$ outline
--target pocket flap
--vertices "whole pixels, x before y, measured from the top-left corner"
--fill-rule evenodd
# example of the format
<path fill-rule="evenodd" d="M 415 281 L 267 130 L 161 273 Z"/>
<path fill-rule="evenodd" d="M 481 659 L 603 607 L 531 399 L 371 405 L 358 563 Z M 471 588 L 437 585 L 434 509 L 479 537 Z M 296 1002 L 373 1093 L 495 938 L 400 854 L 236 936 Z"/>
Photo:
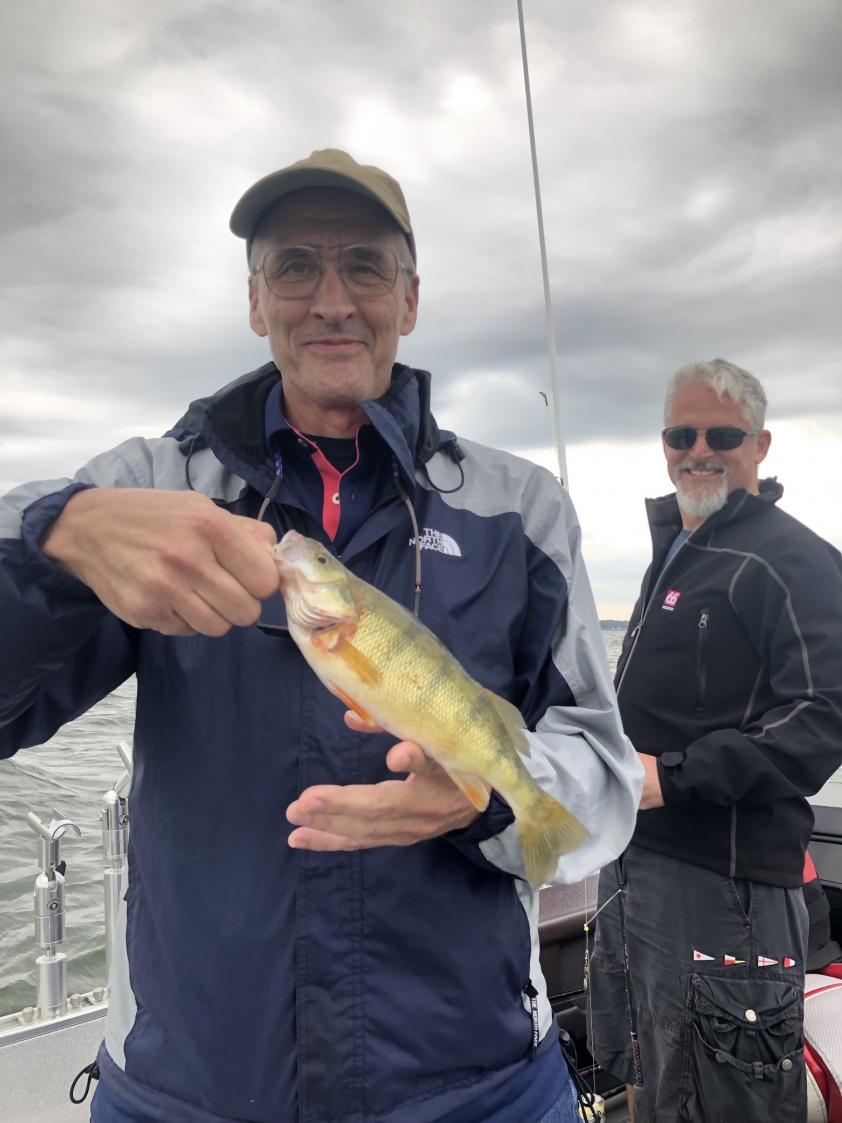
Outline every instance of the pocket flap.
<path fill-rule="evenodd" d="M 748 1029 L 773 1029 L 778 1024 L 801 1016 L 803 1005 L 803 990 L 792 982 L 768 977 L 738 978 L 715 975 L 691 975 L 690 999 L 694 1010 L 701 1014 L 737 1023 Z"/>

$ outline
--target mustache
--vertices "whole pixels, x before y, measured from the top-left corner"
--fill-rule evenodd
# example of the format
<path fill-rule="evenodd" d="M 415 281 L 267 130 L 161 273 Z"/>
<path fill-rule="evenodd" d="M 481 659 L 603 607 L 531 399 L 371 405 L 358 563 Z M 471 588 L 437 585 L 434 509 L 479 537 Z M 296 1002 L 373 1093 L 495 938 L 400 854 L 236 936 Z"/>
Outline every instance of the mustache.
<path fill-rule="evenodd" d="M 710 458 L 702 460 L 697 460 L 687 456 L 676 465 L 676 470 L 696 469 L 707 470 L 718 470 L 727 471 L 727 464 L 722 460 L 718 458 Z"/>

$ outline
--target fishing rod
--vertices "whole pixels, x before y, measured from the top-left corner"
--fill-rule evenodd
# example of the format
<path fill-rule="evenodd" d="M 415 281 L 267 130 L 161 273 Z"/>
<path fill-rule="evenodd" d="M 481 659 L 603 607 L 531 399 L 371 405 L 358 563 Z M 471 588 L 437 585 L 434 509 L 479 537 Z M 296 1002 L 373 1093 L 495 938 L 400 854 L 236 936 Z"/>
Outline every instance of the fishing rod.
<path fill-rule="evenodd" d="M 569 489 L 569 483 L 563 434 L 560 385 L 548 268 L 533 116 L 528 66 L 525 26 L 522 0 L 517 0 L 526 105 L 533 173 L 533 177 L 543 282 L 547 341 L 550 369 L 555 446 L 561 482 Z"/>
<path fill-rule="evenodd" d="M 550 369 L 555 443 L 561 482 L 570 490 L 563 434 L 560 385 L 545 238 L 527 53 L 525 26 L 522 0 L 516 0 L 519 24 L 527 117 L 529 134 L 544 294 L 547 344 Z M 590 902 L 586 891 L 585 921 L 584 925 L 585 945 L 584 979 L 586 991 L 587 1019 L 590 1041 L 593 1042 L 593 1016 L 590 977 L 591 956 L 589 943 L 591 922 L 617 896 L 623 945 L 627 1019 L 634 1066 L 635 1084 L 643 1084 L 625 930 L 625 889 L 622 887 L 591 916 Z M 583 1118 L 594 1119 L 598 1117 L 595 1105 L 596 1096 L 593 1087 L 586 1086 L 577 1072 L 576 1081 Z M 590 1074 L 593 1082 L 596 1075 L 596 1060 L 592 1059 Z"/>

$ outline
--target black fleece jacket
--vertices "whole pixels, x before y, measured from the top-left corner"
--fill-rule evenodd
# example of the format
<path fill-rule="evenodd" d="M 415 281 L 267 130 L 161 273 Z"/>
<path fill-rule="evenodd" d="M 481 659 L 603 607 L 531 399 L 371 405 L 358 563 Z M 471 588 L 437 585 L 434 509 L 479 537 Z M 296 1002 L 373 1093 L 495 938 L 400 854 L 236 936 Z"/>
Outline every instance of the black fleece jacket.
<path fill-rule="evenodd" d="M 639 812 L 634 843 L 725 874 L 783 886 L 801 885 L 804 853 L 814 820 L 805 796 L 815 793 L 842 762 L 842 554 L 775 505 L 783 490 L 775 480 L 763 480 L 757 497 L 741 489 L 731 494 L 725 507 L 697 528 L 662 573 L 663 560 L 682 523 L 674 495 L 647 502 L 654 552 L 623 645 L 616 681 L 624 728 L 638 751 L 656 756 L 666 806 Z"/>

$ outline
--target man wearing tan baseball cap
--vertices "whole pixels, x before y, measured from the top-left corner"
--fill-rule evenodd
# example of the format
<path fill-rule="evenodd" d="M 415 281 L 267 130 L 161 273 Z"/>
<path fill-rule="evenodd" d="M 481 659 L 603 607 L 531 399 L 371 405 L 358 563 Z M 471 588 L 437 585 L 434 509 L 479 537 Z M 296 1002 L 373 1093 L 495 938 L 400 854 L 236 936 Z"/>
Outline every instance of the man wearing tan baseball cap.
<path fill-rule="evenodd" d="M 25 485 L 0 510 L 12 562 L 0 594 L 0 616 L 15 621 L 5 713 L 21 715 L 0 729 L 0 756 L 42 741 L 131 674 L 138 676 L 129 883 L 111 961 L 109 1011 L 92 1123 L 512 1123 L 575 1123 L 578 1111 L 537 957 L 538 881 L 574 882 L 618 856 L 635 826 L 640 767 L 621 729 L 570 500 L 550 474 L 528 462 L 440 431 L 430 409 L 430 375 L 396 361 L 399 342 L 415 327 L 419 295 L 413 232 L 403 192 L 391 175 L 328 148 L 257 181 L 235 206 L 230 228 L 248 244 L 248 322 L 268 344 L 272 361 L 195 402 L 162 439 L 134 438 L 88 463 L 74 480 Z M 534 781 L 585 825 L 579 850 L 544 844 L 539 874 L 520 842 L 511 807 L 470 777 L 456 782 L 415 743 L 399 742 L 348 710 L 352 697 L 324 689 L 289 637 L 272 546 L 289 529 L 317 540 L 355 573 L 422 618 L 474 678 L 504 699 L 488 707 L 522 714 L 523 761 Z M 330 635 L 338 654 L 369 676 L 377 670 L 357 655 L 352 635 Z M 410 673 L 406 689 L 422 692 L 430 685 Z M 573 688 L 558 668 L 577 667 Z"/>
<path fill-rule="evenodd" d="M 314 151 L 310 156 L 262 178 L 249 188 L 236 205 L 231 215 L 230 226 L 233 233 L 251 243 L 252 237 L 262 215 L 281 198 L 294 192 L 316 187 L 328 187 L 349 191 L 370 199 L 389 213 L 406 237 L 414 263 L 417 262 L 416 248 L 405 197 L 398 182 L 383 170 L 372 165 L 359 164 L 346 152 L 333 148 Z"/>

